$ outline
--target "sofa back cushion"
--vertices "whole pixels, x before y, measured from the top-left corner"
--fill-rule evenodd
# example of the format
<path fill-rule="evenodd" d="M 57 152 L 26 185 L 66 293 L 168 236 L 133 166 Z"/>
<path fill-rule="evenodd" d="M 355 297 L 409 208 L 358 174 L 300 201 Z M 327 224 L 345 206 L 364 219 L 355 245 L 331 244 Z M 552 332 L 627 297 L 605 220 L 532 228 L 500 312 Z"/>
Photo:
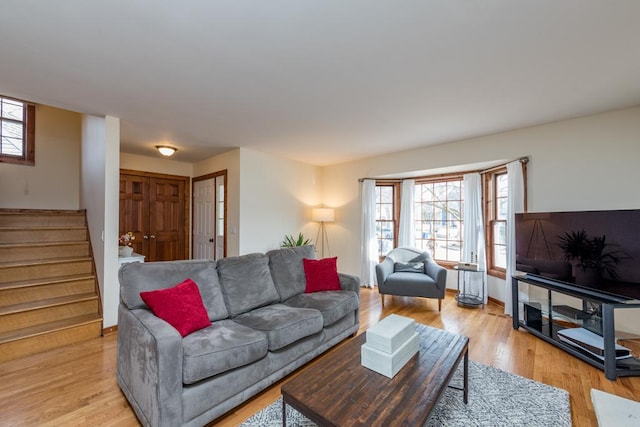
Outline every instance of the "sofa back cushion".
<path fill-rule="evenodd" d="M 303 259 L 315 259 L 315 249 L 310 245 L 290 248 L 283 248 L 267 252 L 266 254 L 269 258 L 269 264 L 273 281 L 280 296 L 280 301 L 285 301 L 294 296 L 301 294 L 305 291 L 306 283 L 306 279 L 303 264 Z"/>
<path fill-rule="evenodd" d="M 401 247 L 391 250 L 387 256 L 392 259 L 395 263 L 399 263 L 422 262 L 426 264 L 428 262 L 432 259 L 429 252 L 413 248 L 405 247 Z"/>
<path fill-rule="evenodd" d="M 222 290 L 219 284 L 215 261 L 205 260 L 185 260 L 181 261 L 154 262 L 150 263 L 131 263 L 125 264 L 119 269 L 120 295 L 121 302 L 130 309 L 147 307 L 140 296 L 141 292 L 170 288 L 175 286 L 186 279 L 192 279 L 197 285 L 209 318 L 213 321 L 227 318 L 229 314 L 223 298 Z"/>
<path fill-rule="evenodd" d="M 227 308 L 231 316 L 236 316 L 256 308 L 268 305 L 279 301 L 279 295 L 272 280 L 269 268 L 269 258 L 264 254 L 255 253 L 241 256 L 224 258 L 217 261 L 218 276 Z"/>

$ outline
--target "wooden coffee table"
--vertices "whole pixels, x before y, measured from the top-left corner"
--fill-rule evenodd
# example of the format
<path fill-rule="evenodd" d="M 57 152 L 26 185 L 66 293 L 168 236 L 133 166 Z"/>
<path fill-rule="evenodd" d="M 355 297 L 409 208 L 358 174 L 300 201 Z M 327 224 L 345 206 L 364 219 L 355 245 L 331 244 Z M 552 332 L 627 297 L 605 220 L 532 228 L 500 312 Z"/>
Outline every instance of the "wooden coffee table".
<path fill-rule="evenodd" d="M 452 387 L 463 391 L 463 400 L 466 405 L 468 398 L 468 338 L 418 323 L 417 330 L 420 336 L 420 351 L 391 379 L 361 365 L 361 345 L 365 343 L 366 334 L 360 335 L 302 371 L 281 387 L 283 402 L 283 425 L 286 425 L 286 405 L 290 405 L 311 420 L 321 426 L 420 426 L 424 424 L 446 389 L 460 361 L 464 358 L 464 372 L 463 387 Z"/>

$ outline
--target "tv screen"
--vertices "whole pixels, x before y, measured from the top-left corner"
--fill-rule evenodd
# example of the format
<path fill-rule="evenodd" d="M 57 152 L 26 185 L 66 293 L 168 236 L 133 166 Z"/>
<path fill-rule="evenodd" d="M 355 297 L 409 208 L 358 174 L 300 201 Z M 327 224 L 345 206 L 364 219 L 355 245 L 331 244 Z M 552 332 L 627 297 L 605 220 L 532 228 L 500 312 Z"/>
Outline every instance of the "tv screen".
<path fill-rule="evenodd" d="M 515 228 L 516 232 L 516 271 L 527 273 L 561 281 L 632 299 L 640 299 L 640 210 L 610 210 L 605 211 L 545 212 L 516 214 Z"/>

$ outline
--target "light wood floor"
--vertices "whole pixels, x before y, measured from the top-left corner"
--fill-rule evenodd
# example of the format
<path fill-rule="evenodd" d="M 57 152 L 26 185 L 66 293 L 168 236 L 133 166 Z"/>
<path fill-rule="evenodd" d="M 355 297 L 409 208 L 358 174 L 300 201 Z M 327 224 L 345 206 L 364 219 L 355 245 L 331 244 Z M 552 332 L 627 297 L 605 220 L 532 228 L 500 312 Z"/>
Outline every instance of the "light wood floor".
<path fill-rule="evenodd" d="M 513 331 L 510 318 L 502 316 L 502 307 L 492 304 L 483 309 L 458 308 L 452 294 L 448 293 L 440 314 L 435 300 L 386 296 L 386 307 L 382 309 L 377 291 L 363 289 L 361 297 L 361 332 L 392 312 L 411 317 L 419 322 L 470 336 L 470 359 L 570 391 L 573 424 L 580 427 L 597 425 L 590 398 L 590 389 L 595 388 L 640 402 L 640 377 L 619 379 L 614 382 L 607 380 L 601 371 L 522 331 Z M 116 334 L 111 334 L 103 338 L 0 364 L 0 426 L 139 426 L 132 410 L 116 385 Z M 279 397 L 280 382 L 217 421 L 214 425 L 235 426 Z"/>

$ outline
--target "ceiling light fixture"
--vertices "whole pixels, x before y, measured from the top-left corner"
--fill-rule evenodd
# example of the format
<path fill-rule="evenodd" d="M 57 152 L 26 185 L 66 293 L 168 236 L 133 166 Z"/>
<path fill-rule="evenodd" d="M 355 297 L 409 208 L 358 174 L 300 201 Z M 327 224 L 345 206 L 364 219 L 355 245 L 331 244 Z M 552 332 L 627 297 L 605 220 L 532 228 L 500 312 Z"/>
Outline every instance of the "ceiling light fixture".
<path fill-rule="evenodd" d="M 173 155 L 177 150 L 176 148 L 169 146 L 163 146 L 160 145 L 156 146 L 157 150 L 164 156 L 169 157 Z"/>

